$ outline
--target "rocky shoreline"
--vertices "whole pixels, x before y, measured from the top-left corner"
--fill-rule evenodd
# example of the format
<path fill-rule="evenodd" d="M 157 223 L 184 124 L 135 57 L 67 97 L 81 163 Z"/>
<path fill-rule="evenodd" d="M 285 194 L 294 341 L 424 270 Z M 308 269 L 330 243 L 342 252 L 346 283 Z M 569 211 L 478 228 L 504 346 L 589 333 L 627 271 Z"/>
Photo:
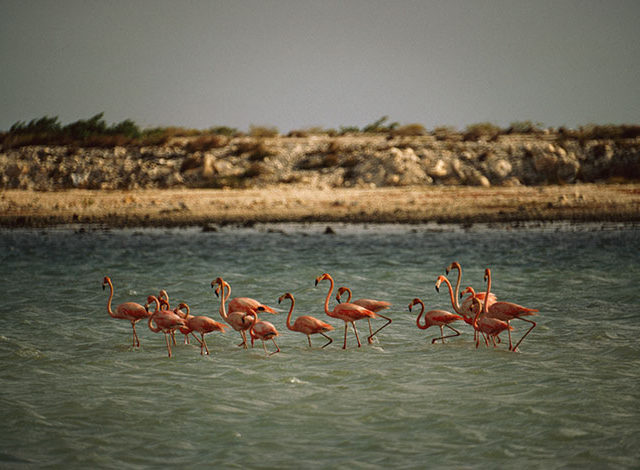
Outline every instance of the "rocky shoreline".
<path fill-rule="evenodd" d="M 227 223 L 248 224 L 259 222 L 319 222 L 454 223 L 545 221 L 640 221 L 640 139 L 594 140 L 563 139 L 559 134 L 538 135 L 505 135 L 489 140 L 439 139 L 435 136 L 327 136 L 252 138 L 176 139 L 162 146 L 98 148 L 32 146 L 0 151 L 0 227 L 38 227 L 65 224 L 101 224 L 114 227 L 200 225 L 204 227 Z"/>
<path fill-rule="evenodd" d="M 183 188 L 259 188 L 276 185 L 299 185 L 315 188 L 362 188 L 434 185 L 455 186 L 527 186 L 640 180 L 640 139 L 592 140 L 567 139 L 558 134 L 540 135 L 503 135 L 491 140 L 466 141 L 454 138 L 441 140 L 434 136 L 402 136 L 368 135 L 331 137 L 327 136 L 258 138 L 252 137 L 229 138 L 218 136 L 196 139 L 177 138 L 162 146 L 138 147 L 88 148 L 66 146 L 30 146 L 0 151 L 0 189 L 21 189 L 43 191 L 70 189 L 117 189 L 121 190 Z"/>

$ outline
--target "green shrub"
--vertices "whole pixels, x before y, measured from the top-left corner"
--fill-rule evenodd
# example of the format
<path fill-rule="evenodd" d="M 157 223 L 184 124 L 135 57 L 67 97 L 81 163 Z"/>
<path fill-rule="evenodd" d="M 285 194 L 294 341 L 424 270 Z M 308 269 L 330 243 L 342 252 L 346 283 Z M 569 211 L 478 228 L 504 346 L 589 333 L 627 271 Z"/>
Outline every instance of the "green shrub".
<path fill-rule="evenodd" d="M 423 136 L 428 134 L 425 128 L 422 124 L 415 123 L 413 124 L 409 124 L 401 126 L 397 128 L 392 130 L 392 135 L 397 136 Z"/>
<path fill-rule="evenodd" d="M 388 116 L 384 116 L 376 121 L 363 127 L 362 130 L 363 133 L 385 133 L 394 130 L 399 124 L 398 122 L 394 122 L 387 125 L 382 125 L 389 119 Z"/>
<path fill-rule="evenodd" d="M 253 137 L 264 138 L 273 137 L 277 137 L 279 134 L 278 128 L 274 127 L 258 126 L 250 125 L 249 135 Z"/>
<path fill-rule="evenodd" d="M 542 132 L 544 125 L 539 122 L 534 123 L 528 120 L 526 121 L 516 121 L 511 123 L 509 128 L 506 131 L 506 133 L 511 134 L 533 134 Z"/>
<path fill-rule="evenodd" d="M 501 134 L 502 131 L 500 127 L 489 122 L 483 122 L 481 123 L 473 124 L 466 127 L 465 131 L 463 135 L 463 140 L 468 141 L 476 141 L 483 137 L 488 140 L 492 140 Z"/>

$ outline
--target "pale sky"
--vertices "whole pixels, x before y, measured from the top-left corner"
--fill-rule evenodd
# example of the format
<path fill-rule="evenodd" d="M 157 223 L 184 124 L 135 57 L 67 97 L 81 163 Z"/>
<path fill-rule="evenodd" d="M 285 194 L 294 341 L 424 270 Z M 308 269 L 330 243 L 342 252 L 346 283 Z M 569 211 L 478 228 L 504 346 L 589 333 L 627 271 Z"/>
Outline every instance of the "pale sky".
<path fill-rule="evenodd" d="M 131 118 L 142 127 L 175 126 L 204 129 L 221 124 L 247 131 L 250 125 L 276 126 L 281 132 L 315 126 L 330 128 L 366 125 L 385 115 L 402 124 L 421 123 L 428 129 L 445 124 L 462 129 L 469 124 L 489 121 L 504 127 L 515 121 L 529 120 L 551 126 L 575 127 L 591 123 L 640 124 L 640 0 L 606 0 L 230 0 L 210 1 L 144 0 L 0 0 L 0 130 L 7 130 L 15 121 L 55 115 L 64 124 L 103 112 L 108 124 Z"/>

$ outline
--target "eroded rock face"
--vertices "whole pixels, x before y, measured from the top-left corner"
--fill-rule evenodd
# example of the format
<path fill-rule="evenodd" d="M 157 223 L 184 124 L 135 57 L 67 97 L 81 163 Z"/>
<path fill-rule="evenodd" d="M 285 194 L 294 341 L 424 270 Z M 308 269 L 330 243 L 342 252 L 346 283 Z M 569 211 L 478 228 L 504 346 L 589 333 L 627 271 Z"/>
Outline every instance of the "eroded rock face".
<path fill-rule="evenodd" d="M 108 149 L 35 146 L 0 151 L 0 189 L 58 190 L 74 188 L 93 189 L 123 189 L 189 187 L 252 187 L 279 184 L 296 184 L 314 187 L 371 187 L 425 185 L 537 185 L 603 181 L 611 177 L 640 178 L 640 138 L 621 141 L 562 141 L 551 135 L 537 137 L 509 136 L 490 142 L 441 141 L 432 136 L 389 138 L 382 136 L 359 136 L 255 139 L 247 137 L 229 140 L 226 146 L 205 151 L 187 152 L 185 144 L 159 147 L 117 147 Z"/>

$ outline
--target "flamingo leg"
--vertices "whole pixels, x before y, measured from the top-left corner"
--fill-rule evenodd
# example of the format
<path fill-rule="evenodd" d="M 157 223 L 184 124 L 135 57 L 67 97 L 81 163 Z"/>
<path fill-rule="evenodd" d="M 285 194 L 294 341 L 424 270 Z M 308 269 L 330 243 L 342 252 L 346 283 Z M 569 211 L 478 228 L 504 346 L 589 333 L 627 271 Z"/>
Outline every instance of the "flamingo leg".
<path fill-rule="evenodd" d="M 510 324 L 510 320 L 509 320 L 506 322 L 509 327 L 508 329 L 509 345 L 509 350 L 512 350 L 513 346 L 512 345 L 511 331 Z"/>
<path fill-rule="evenodd" d="M 168 357 L 172 357 L 172 354 L 171 350 L 170 343 L 167 333 L 165 333 L 165 339 L 167 347 L 168 353 Z"/>
<path fill-rule="evenodd" d="M 277 350 L 268 355 L 270 356 L 280 352 L 280 349 L 275 341 L 275 339 L 273 338 L 271 338 L 272 341 L 276 347 Z M 264 345 L 264 342 L 263 343 Z"/>
<path fill-rule="evenodd" d="M 177 343 L 175 337 L 175 330 L 171 330 L 170 334 L 172 339 L 173 344 L 176 345 L 177 345 Z"/>
<path fill-rule="evenodd" d="M 432 342 L 432 344 L 435 344 L 436 341 L 440 339 L 441 339 L 443 344 L 445 343 L 444 338 L 443 326 L 441 324 L 439 327 L 441 332 L 441 336 L 433 339 Z"/>
<path fill-rule="evenodd" d="M 206 351 L 207 355 L 210 355 L 206 342 L 205 337 L 204 339 L 204 335 L 202 332 L 201 337 L 202 341 L 201 342 L 201 354 L 202 356 L 202 352 L 203 346 Z"/>
<path fill-rule="evenodd" d="M 359 337 L 355 323 L 356 322 L 351 322 L 351 323 L 353 327 L 354 331 L 357 341 L 358 347 L 361 347 L 361 343 L 359 339 Z"/>
<path fill-rule="evenodd" d="M 245 330 L 240 330 L 241 335 L 243 339 L 243 341 L 237 345 L 238 347 L 243 346 L 244 346 L 244 349 L 248 349 L 246 341 L 246 335 Z"/>
<path fill-rule="evenodd" d="M 373 343 L 372 337 L 374 336 L 371 323 L 371 319 L 369 318 L 367 318 L 368 323 L 369 327 L 370 334 L 368 338 L 368 343 L 371 344 Z"/>
<path fill-rule="evenodd" d="M 324 348 L 333 342 L 333 339 L 324 333 L 322 332 L 319 333 L 330 341 L 327 342 L 327 343 L 322 346 L 322 348 Z"/>
<path fill-rule="evenodd" d="M 347 330 L 348 324 L 345 320 L 345 329 L 344 340 L 343 349 L 346 349 L 347 339 Z"/>
<path fill-rule="evenodd" d="M 309 347 L 310 348 L 312 347 L 310 335 L 307 335 Z"/>
<path fill-rule="evenodd" d="M 200 339 L 196 336 L 195 335 L 193 332 L 189 333 L 193 336 L 193 338 L 197 340 L 200 345 L 202 345 L 202 343 Z"/>
<path fill-rule="evenodd" d="M 135 322 L 131 322 L 133 331 L 133 347 L 139 347 L 140 345 L 139 339 L 137 334 L 135 326 Z"/>
<path fill-rule="evenodd" d="M 369 343 L 372 343 L 372 340 L 373 336 L 374 336 L 384 328 L 391 324 L 392 321 L 393 320 L 388 317 L 382 315 L 378 313 L 377 315 L 386 320 L 387 320 L 387 323 L 386 323 L 373 333 L 370 335 L 368 339 Z"/>
<path fill-rule="evenodd" d="M 460 332 L 451 326 L 447 325 L 443 325 L 445 326 L 451 330 L 452 330 L 456 333 L 453 335 L 444 336 L 443 331 L 441 326 L 440 329 L 440 333 L 443 335 L 439 338 L 435 338 L 438 339 L 442 339 L 443 344 L 444 343 L 444 339 L 447 338 L 455 338 L 456 336 L 460 336 Z M 436 340 L 434 338 L 434 340 L 432 342 Z"/>
<path fill-rule="evenodd" d="M 520 344 L 523 340 L 531 331 L 536 326 L 536 322 L 527 319 L 521 318 L 519 318 L 520 320 L 528 322 L 532 324 L 532 325 L 526 333 L 522 336 L 518 342 L 513 348 L 512 350 L 515 352 Z"/>

